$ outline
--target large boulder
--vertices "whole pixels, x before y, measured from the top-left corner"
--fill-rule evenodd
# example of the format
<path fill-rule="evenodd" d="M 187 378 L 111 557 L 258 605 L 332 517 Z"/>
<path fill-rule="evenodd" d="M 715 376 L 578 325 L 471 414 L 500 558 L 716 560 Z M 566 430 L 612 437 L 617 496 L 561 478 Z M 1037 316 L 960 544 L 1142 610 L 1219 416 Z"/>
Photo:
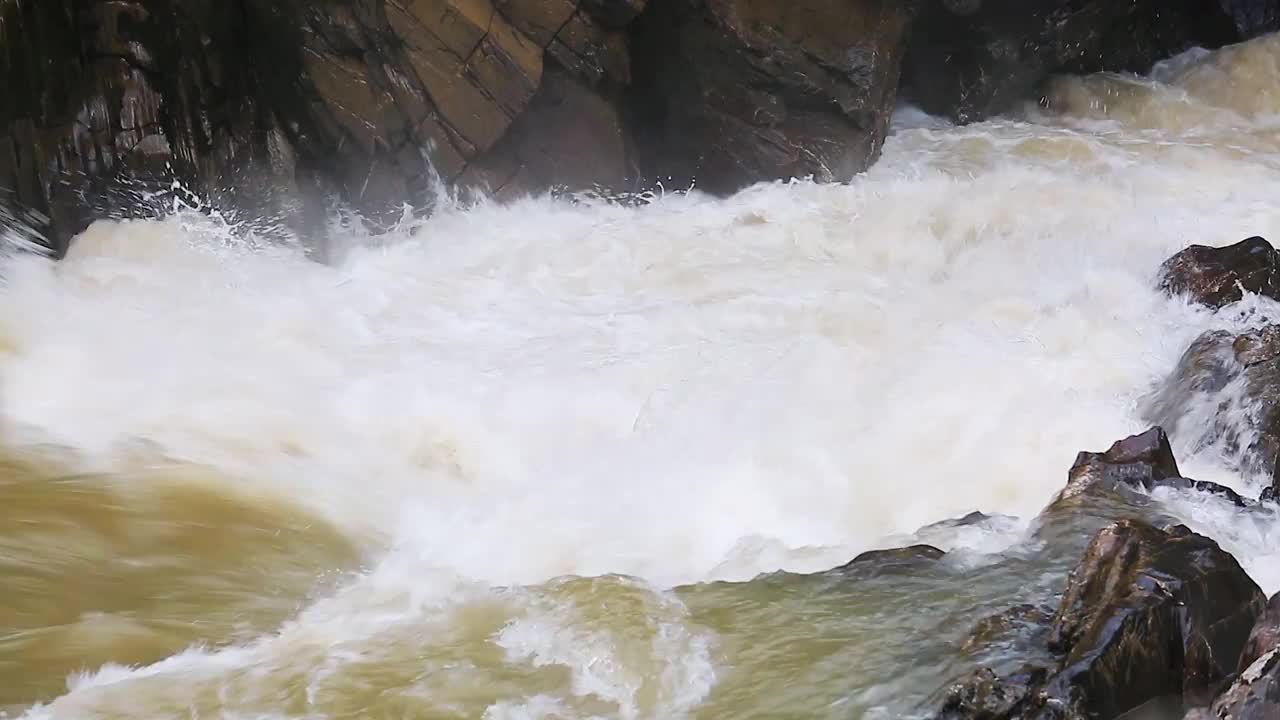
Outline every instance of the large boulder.
<path fill-rule="evenodd" d="M 1232 674 L 1257 618 L 1264 612 L 1266 598 L 1233 558 L 1210 539 L 1179 525 L 1164 531 L 1139 520 L 1116 521 L 1097 533 L 1071 576 L 1050 628 L 1047 646 L 1057 659 L 1052 668 L 1030 668 L 1002 679 L 986 668 L 949 690 L 936 717 L 948 720 L 1036 718 L 1113 718 L 1155 699 L 1193 693 L 1216 687 Z"/>
<path fill-rule="evenodd" d="M 655 3 L 631 30 L 636 52 L 634 107 L 638 114 L 638 139 L 647 177 L 716 192 L 729 192 L 760 180 L 812 177 L 820 181 L 846 180 L 872 163 L 880 151 L 892 112 L 912 4 L 888 0 L 669 0 Z"/>
<path fill-rule="evenodd" d="M 926 0 L 913 30 L 903 73 L 905 94 L 929 113 L 949 116 L 961 122 L 976 121 L 1007 110 L 1018 101 L 1037 98 L 1041 83 L 1053 73 L 1087 73 L 1101 71 L 1147 71 L 1155 62 L 1194 45 L 1216 47 L 1260 32 L 1255 11 L 1239 8 L 1239 24 L 1227 5 L 1244 5 L 1214 0 L 1169 3 L 1164 0 L 1133 0 L 1127 3 L 1099 0 Z"/>
<path fill-rule="evenodd" d="M 1227 247 L 1191 246 L 1176 254 L 1164 263 L 1160 271 L 1159 287 L 1167 293 L 1185 296 L 1192 301 L 1213 308 L 1219 308 L 1242 299 L 1245 292 L 1280 299 L 1280 255 L 1263 237 L 1252 237 Z"/>
<path fill-rule="evenodd" d="M 1211 331 L 1198 338 L 1187 350 L 1172 373 L 1145 402 L 1144 414 L 1151 420 L 1171 429 L 1199 449 L 1214 448 L 1240 472 L 1269 479 L 1269 485 L 1263 497 L 1274 498 L 1280 489 L 1280 474 L 1277 470 L 1277 457 L 1280 453 L 1280 326 L 1268 326 L 1258 331 L 1237 335 L 1223 331 Z"/>

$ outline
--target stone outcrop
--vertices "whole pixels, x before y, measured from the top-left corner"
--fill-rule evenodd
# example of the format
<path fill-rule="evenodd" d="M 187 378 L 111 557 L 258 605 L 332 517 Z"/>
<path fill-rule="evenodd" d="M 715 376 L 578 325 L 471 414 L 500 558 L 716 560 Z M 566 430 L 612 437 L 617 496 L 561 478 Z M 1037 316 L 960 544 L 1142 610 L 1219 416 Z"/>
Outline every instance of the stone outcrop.
<path fill-rule="evenodd" d="M 93 218 L 164 213 L 180 203 L 215 209 L 257 232 L 322 237 L 325 212 L 335 199 L 358 210 L 375 225 L 401 219 L 406 208 L 428 212 L 441 189 L 483 190 L 501 198 L 548 189 L 630 191 L 663 186 L 725 193 L 762 181 L 809 177 L 822 181 L 844 181 L 873 162 L 881 150 L 905 66 L 907 90 L 928 109 L 964 119 L 980 118 L 1030 94 L 1048 72 L 1142 67 L 1192 42 L 1217 46 L 1276 24 L 1272 0 L 1200 0 L 1174 8 L 1152 0 L 1128 3 L 984 0 L 293 0 L 0 0 L 0 202 L 58 251 Z"/>
<path fill-rule="evenodd" d="M 725 192 L 762 180 L 809 176 L 824 180 L 846 180 L 874 160 L 888 127 L 910 6 L 881 0 L 660 0 L 506 0 L 51 0 L 0 3 L 0 71 L 7 97 L 0 111 L 0 187 L 17 210 L 42 225 L 56 250 L 96 216 L 162 213 L 176 202 L 237 209 L 264 231 L 318 234 L 326 202 L 340 199 L 374 221 L 395 221 L 407 206 L 428 210 L 440 187 L 482 190 L 501 197 L 550 189 L 638 189 L 658 179 Z"/>
<path fill-rule="evenodd" d="M 1114 718 L 1153 699 L 1209 690 L 1231 676 L 1257 618 L 1264 611 L 1265 597 L 1232 557 L 1211 540 L 1178 525 L 1165 531 L 1138 520 L 1121 520 L 1098 532 L 1071 576 L 1050 627 L 1048 647 L 1057 659 L 1053 667 L 1034 667 L 1003 677 L 985 668 L 950 689 L 936 717 L 947 719 Z"/>
<path fill-rule="evenodd" d="M 1229 0 L 1199 0 L 1174 4 L 1158 0 L 1138 0 L 1120 3 L 1100 0 L 951 0 L 923 3 L 921 14 L 912 30 L 910 49 L 903 68 L 905 95 L 930 113 L 949 116 L 961 122 L 977 121 L 1009 109 L 1018 101 L 1036 97 L 1042 82 L 1052 74 L 1109 71 L 1146 72 L 1153 63 L 1194 45 L 1214 47 L 1256 36 L 1276 27 L 1272 2 L 1233 2 Z"/>
<path fill-rule="evenodd" d="M 1183 295 L 1193 302 L 1214 308 L 1219 308 L 1242 299 L 1245 292 L 1280 299 L 1280 254 L 1262 237 L 1253 237 L 1226 247 L 1191 246 L 1175 255 L 1165 262 L 1160 271 L 1160 288 L 1169 294 Z"/>
<path fill-rule="evenodd" d="M 897 83 L 912 4 L 887 0 L 844 2 L 836 0 L 693 0 L 686 2 L 656 2 L 631 32 L 637 46 L 635 110 L 641 115 L 639 141 L 645 156 L 655 158 L 651 173 L 683 187 L 691 182 L 711 192 L 730 192 L 755 179 L 811 176 L 820 181 L 842 180 L 867 167 L 879 153 L 896 96 Z"/>
<path fill-rule="evenodd" d="M 1121 486 L 1150 491 L 1158 487 L 1193 490 L 1218 495 L 1240 507 L 1247 507 L 1251 503 L 1231 489 L 1215 483 L 1182 477 L 1166 433 L 1160 426 L 1116 442 L 1107 451 L 1100 453 L 1086 451 L 1079 453 L 1068 475 L 1068 483 L 1059 499 L 1093 490 L 1116 488 Z"/>
<path fill-rule="evenodd" d="M 1222 331 L 1211 331 L 1198 338 L 1184 354 L 1172 374 L 1147 401 L 1144 412 L 1151 420 L 1176 429 L 1201 447 L 1214 447 L 1243 473 L 1271 478 L 1271 487 L 1264 492 L 1264 498 L 1274 498 L 1280 487 L 1280 476 L 1277 472 L 1277 457 L 1280 453 L 1280 326 L 1268 326 L 1259 331 L 1238 335 Z"/>

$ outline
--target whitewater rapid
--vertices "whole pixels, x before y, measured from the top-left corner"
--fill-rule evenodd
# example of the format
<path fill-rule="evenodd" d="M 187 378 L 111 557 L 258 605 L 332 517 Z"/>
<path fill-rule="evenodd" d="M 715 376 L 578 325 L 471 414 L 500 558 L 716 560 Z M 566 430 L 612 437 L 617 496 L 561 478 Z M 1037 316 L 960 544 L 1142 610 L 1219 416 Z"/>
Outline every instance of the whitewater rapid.
<path fill-rule="evenodd" d="M 725 199 L 672 192 L 636 206 L 545 198 L 450 208 L 377 239 L 348 228 L 332 264 L 312 263 L 299 250 L 249 243 L 203 215 L 93 225 L 59 263 L 21 252 L 4 259 L 0 289 L 0 431 L 8 456 L 112 478 L 111 491 L 128 500 L 187 486 L 324 523 L 356 548 L 361 567 L 267 634 L 219 647 L 194 647 L 142 667 L 87 667 L 30 717 L 114 717 L 153 701 L 155 718 L 199 706 L 281 717 L 359 716 L 335 697 L 368 698 L 356 669 L 381 657 L 416 657 L 415 666 L 490 678 L 476 667 L 567 668 L 568 677 L 488 703 L 484 717 L 675 717 L 694 712 L 728 673 L 723 639 L 695 622 L 672 587 L 779 571 L 817 572 L 973 509 L 1021 518 L 993 530 L 930 538 L 979 558 L 1018 543 L 1027 524 L 1061 486 L 1074 455 L 1146 428 L 1140 404 L 1202 330 L 1249 325 L 1250 317 L 1199 310 L 1153 290 L 1159 263 L 1188 244 L 1224 245 L 1255 234 L 1280 240 L 1280 100 L 1276 86 L 1280 41 L 1273 37 L 1218 53 L 1189 55 L 1145 78 L 1105 76 L 1057 81 L 1041 109 L 960 129 L 904 109 L 880 163 L 848 185 L 766 184 Z M 1191 498 L 1172 498 L 1169 507 L 1215 533 L 1272 592 L 1275 527 L 1235 525 L 1233 511 Z M 1174 436 L 1186 474 L 1241 487 L 1253 482 Z M 592 582 L 609 584 L 637 624 L 599 618 Z M 449 694 L 433 679 L 403 681 L 423 698 Z M 485 660 L 440 650 L 469 642 L 498 654 Z"/>

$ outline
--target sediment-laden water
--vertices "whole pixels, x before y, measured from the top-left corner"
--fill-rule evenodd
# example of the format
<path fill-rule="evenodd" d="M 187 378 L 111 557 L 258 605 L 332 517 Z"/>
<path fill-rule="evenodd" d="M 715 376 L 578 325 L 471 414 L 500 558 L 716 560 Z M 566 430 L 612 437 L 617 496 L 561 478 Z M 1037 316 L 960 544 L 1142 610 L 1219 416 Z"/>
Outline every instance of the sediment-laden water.
<path fill-rule="evenodd" d="M 725 200 L 675 193 L 638 206 L 550 199 L 452 209 L 376 241 L 347 230 L 331 264 L 239 238 L 204 215 L 92 226 L 61 263 L 15 251 L 0 268 L 0 710 L 13 718 L 902 718 L 976 663 L 1020 663 L 1030 651 L 1016 641 L 975 652 L 960 645 L 978 617 L 1020 603 L 1051 602 L 1107 507 L 1065 526 L 1042 527 L 1035 515 L 1062 485 L 1076 450 L 1100 448 L 1147 425 L 1146 401 L 1194 337 L 1209 327 L 1245 327 L 1280 308 L 1257 297 L 1212 314 L 1154 290 L 1159 263 L 1188 244 L 1224 245 L 1251 235 L 1280 236 L 1280 37 L 1206 54 L 1186 54 L 1148 77 L 1064 78 L 1018 116 L 958 129 L 904 108 L 880 164 L 845 187 L 795 183 L 757 187 Z M 1184 520 L 1230 549 L 1268 593 L 1280 588 L 1280 520 L 1188 494 L 1160 494 L 1143 511 Z M 936 569 L 875 577 L 825 572 L 866 549 L 924 540 L 951 551 Z M 1189 429 L 1170 428 L 1187 474 L 1255 491 Z M 977 510 L 994 516 L 979 524 L 928 525 Z"/>

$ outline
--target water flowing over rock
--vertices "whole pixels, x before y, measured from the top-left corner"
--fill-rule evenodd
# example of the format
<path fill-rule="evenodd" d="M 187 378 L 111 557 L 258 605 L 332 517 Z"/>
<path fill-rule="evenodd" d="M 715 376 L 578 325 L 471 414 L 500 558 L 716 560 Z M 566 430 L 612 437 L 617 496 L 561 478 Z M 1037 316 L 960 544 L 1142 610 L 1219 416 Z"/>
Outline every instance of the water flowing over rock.
<path fill-rule="evenodd" d="M 945 551 L 933 546 L 921 544 L 906 547 L 868 551 L 860 554 L 848 563 L 835 569 L 833 572 L 866 576 L 873 576 L 900 571 L 909 571 L 935 563 L 945 555 Z"/>
<path fill-rule="evenodd" d="M 1263 612 L 1266 598 L 1233 558 L 1211 540 L 1179 525 L 1164 531 L 1139 520 L 1121 520 L 1098 532 L 1071 576 L 1050 628 L 1048 647 L 1058 657 L 1055 668 L 1030 668 L 1002 679 L 986 668 L 949 690 L 937 717 L 952 720 L 964 718 L 1112 718 L 1154 699 L 1208 689 L 1231 675 L 1257 617 Z"/>
<path fill-rule="evenodd" d="M 1154 62 L 1195 45 L 1218 46 L 1265 32 L 1274 24 L 1265 10 L 1240 3 L 1218 3 L 1212 0 L 1173 4 L 1157 0 L 1118 3 L 1102 1 L 1033 0 L 1028 2 L 966 0 L 924 3 L 912 36 L 903 72 L 906 95 L 930 113 L 949 116 L 962 122 L 977 121 L 1010 108 L 1015 102 L 1034 96 L 1042 82 L 1051 74 L 1108 71 L 1145 72 Z"/>
<path fill-rule="evenodd" d="M 1245 292 L 1263 295 L 1280 300 L 1280 254 L 1262 237 L 1253 237 L 1226 247 L 1191 246 L 1167 260 L 1161 268 L 1160 288 L 1168 293 L 1188 296 L 1192 301 L 1214 308 L 1219 308 L 1242 299 Z"/>
<path fill-rule="evenodd" d="M 1243 473 L 1271 478 L 1271 487 L 1263 491 L 1264 498 L 1274 497 L 1277 489 L 1276 460 L 1280 452 L 1280 326 L 1269 326 L 1259 331 L 1238 335 L 1222 331 L 1211 331 L 1198 338 L 1186 351 L 1171 375 L 1147 401 L 1145 415 L 1193 441 L 1197 448 L 1214 447 Z"/>

